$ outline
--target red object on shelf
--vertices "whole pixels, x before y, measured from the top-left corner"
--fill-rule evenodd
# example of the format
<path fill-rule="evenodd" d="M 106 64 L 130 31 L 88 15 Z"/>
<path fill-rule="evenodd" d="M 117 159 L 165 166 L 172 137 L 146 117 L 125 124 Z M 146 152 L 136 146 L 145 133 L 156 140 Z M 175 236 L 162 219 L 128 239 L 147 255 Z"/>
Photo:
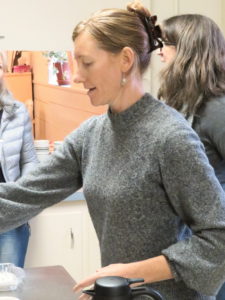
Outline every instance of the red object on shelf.
<path fill-rule="evenodd" d="M 18 66 L 13 66 L 13 72 L 16 73 L 30 72 L 31 70 L 31 66 L 29 65 L 16 65 Z"/>
<path fill-rule="evenodd" d="M 57 63 L 54 63 L 54 67 L 57 69 L 57 73 L 56 73 L 58 85 L 69 85 L 70 83 L 70 71 L 68 62 L 62 62 L 64 63 L 59 62 L 55 62 Z"/>

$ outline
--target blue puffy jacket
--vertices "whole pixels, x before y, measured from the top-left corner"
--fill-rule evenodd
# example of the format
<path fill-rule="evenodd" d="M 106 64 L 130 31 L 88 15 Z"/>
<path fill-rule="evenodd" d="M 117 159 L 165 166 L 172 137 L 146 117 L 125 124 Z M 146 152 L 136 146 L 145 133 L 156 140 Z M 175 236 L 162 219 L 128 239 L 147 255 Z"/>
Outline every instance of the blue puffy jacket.
<path fill-rule="evenodd" d="M 6 90 L 0 94 L 0 105 L 3 110 L 1 122 L 0 138 L 1 140 L 0 158 L 2 170 L 4 177 L 6 181 L 16 181 L 20 177 L 30 171 L 38 161 L 37 159 L 33 141 L 32 126 L 28 112 L 25 106 L 22 102 L 16 101 L 9 92 Z"/>

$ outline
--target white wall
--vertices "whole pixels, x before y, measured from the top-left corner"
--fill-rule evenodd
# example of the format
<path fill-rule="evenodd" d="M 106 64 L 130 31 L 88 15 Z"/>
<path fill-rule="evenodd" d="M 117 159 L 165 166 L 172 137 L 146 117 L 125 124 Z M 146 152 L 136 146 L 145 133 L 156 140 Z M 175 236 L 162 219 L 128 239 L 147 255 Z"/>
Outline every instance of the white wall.
<path fill-rule="evenodd" d="M 104 8 L 116 7 L 125 8 L 128 0 L 80 0 L 46 0 L 0 0 L 1 15 L 0 22 L 0 35 L 5 35 L 5 39 L 0 39 L 0 49 L 7 50 L 72 50 L 73 46 L 71 39 L 72 32 L 75 25 L 81 20 L 87 17 L 92 13 L 99 9 Z M 154 14 L 157 14 L 160 22 L 164 19 L 173 15 L 183 13 L 199 13 L 204 14 L 214 19 L 221 28 L 225 31 L 225 0 L 142 0 L 143 4 L 151 9 Z M 152 56 L 151 68 L 144 77 L 146 89 L 156 95 L 159 84 L 157 74 L 162 66 L 158 59 L 155 52 Z"/>
<path fill-rule="evenodd" d="M 0 35 L 4 35 L 6 39 L 0 40 L 0 48 L 7 50 L 23 50 L 72 49 L 71 36 L 74 26 L 81 20 L 87 17 L 92 13 L 99 9 L 103 8 L 118 7 L 125 8 L 128 0 L 80 0 L 47 0 L 19 0 L 0 0 L 1 15 L 0 28 Z M 174 14 L 189 12 L 206 14 L 215 20 L 221 27 L 225 28 L 225 5 L 224 0 L 171 0 L 143 0 L 143 3 L 159 16 L 159 21 Z"/>
<path fill-rule="evenodd" d="M 222 22 L 221 27 L 223 31 L 224 35 L 225 33 L 225 1 L 223 0 L 220 2 L 222 3 L 221 6 L 221 16 Z"/>
<path fill-rule="evenodd" d="M 4 35 L 5 39 L 0 39 L 0 48 L 4 50 L 50 50 L 54 49 L 61 50 L 69 50 L 73 48 L 71 37 L 73 29 L 78 22 L 83 19 L 88 17 L 92 13 L 102 8 L 107 8 L 118 7 L 123 8 L 127 5 L 127 0 L 78 0 L 19 0 L 0 0 L 0 8 L 1 12 L 0 25 L 0 35 Z M 148 6 L 149 0 L 144 0 L 143 3 Z"/>

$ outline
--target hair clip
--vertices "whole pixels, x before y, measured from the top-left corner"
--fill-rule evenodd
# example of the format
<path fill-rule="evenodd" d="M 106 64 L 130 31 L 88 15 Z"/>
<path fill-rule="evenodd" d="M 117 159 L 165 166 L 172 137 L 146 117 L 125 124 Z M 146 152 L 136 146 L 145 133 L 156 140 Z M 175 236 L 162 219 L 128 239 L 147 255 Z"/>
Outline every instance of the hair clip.
<path fill-rule="evenodd" d="M 156 15 L 152 16 L 148 16 L 150 17 L 144 15 L 140 12 L 136 11 L 134 11 L 138 16 L 141 20 L 145 28 L 149 38 L 149 42 L 150 46 L 149 53 L 159 48 L 163 48 L 163 44 L 161 40 L 162 34 L 160 26 L 158 25 L 155 26 L 156 20 L 157 22 L 157 17 Z"/>

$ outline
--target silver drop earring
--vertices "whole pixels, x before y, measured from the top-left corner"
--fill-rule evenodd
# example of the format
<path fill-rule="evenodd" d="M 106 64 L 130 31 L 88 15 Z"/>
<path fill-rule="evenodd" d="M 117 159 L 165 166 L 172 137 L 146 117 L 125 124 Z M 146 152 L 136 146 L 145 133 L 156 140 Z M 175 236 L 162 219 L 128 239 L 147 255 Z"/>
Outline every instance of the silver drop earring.
<path fill-rule="evenodd" d="M 126 77 L 125 77 L 123 73 L 121 80 L 121 84 L 120 82 L 121 86 L 125 86 L 125 85 L 127 81 Z"/>

